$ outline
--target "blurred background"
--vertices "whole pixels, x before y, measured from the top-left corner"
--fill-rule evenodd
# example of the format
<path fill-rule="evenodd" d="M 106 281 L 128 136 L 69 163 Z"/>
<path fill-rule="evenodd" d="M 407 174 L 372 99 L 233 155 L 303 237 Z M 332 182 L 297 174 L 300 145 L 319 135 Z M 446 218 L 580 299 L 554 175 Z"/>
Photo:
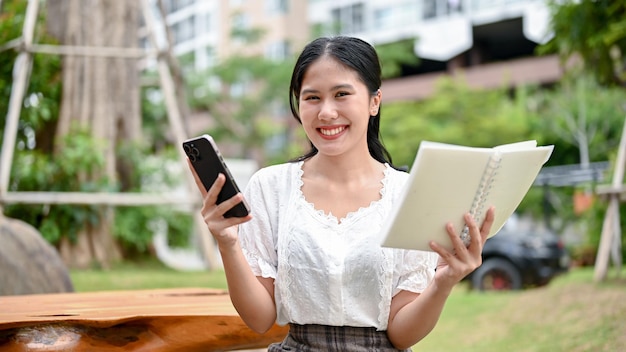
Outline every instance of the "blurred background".
<path fill-rule="evenodd" d="M 157 0 L 135 1 L 93 0 L 0 0 L 0 126 L 2 141 L 0 164 L 0 237 L 0 294 L 13 294 L 193 286 L 226 287 L 218 255 L 198 219 L 199 200 L 179 145 L 184 139 L 209 132 L 216 140 L 242 189 L 255 169 L 294 158 L 308 149 L 306 138 L 288 108 L 288 85 L 295 57 L 309 40 L 322 35 L 352 35 L 375 45 L 384 69 L 381 135 L 396 165 L 410 168 L 420 141 L 425 140 L 484 147 L 530 139 L 555 146 L 554 153 L 510 222 L 485 252 L 484 265 L 458 287 L 434 332 L 414 350 L 615 351 L 626 347 L 626 283 L 619 277 L 624 254 L 622 189 L 625 145 L 620 146 L 626 113 L 626 3 L 608 0 L 307 0 Z M 450 333 L 460 337 L 452 344 Z"/>

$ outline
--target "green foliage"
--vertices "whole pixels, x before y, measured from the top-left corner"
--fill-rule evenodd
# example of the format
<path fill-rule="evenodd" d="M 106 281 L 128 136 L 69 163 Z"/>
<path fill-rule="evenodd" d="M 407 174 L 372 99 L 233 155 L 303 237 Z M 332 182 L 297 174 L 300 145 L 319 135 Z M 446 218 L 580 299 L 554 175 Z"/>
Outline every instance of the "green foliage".
<path fill-rule="evenodd" d="M 539 117 L 533 128 L 542 135 L 545 144 L 555 144 L 555 150 L 550 161 L 550 165 L 566 165 L 609 160 L 615 153 L 619 144 L 624 116 L 622 105 L 626 99 L 626 91 L 620 88 L 600 86 L 593 76 L 580 74 L 566 77 L 552 89 L 544 89 L 534 93 L 528 108 Z M 573 199 L 575 191 L 589 191 L 594 186 L 590 183 L 571 187 L 551 188 L 543 194 L 546 198 L 541 200 L 546 207 L 542 210 L 550 216 L 550 226 L 558 233 L 573 223 L 584 223 L 588 224 L 591 243 L 583 244 L 597 246 L 596 230 L 593 224 L 601 221 L 593 211 L 582 216 L 574 214 Z M 523 205 L 531 200 L 530 194 L 524 201 Z M 605 182 L 611 180 L 608 173 Z M 540 200 L 538 195 L 536 201 Z"/>
<path fill-rule="evenodd" d="M 595 74 L 598 81 L 603 85 L 624 85 L 626 81 L 626 1 L 607 0 L 550 0 L 552 12 L 552 28 L 555 34 L 554 38 L 544 46 L 539 48 L 539 53 L 546 53 L 555 52 L 565 59 L 569 58 L 572 54 L 579 54 L 582 58 L 586 68 Z"/>
<path fill-rule="evenodd" d="M 245 43 L 254 43 L 261 39 L 265 34 L 266 31 L 260 28 L 250 29 L 233 28 L 231 31 L 231 37 L 234 39 L 239 40 Z"/>
<path fill-rule="evenodd" d="M 625 112 L 624 107 L 626 100 L 626 90 L 615 87 L 604 87 L 598 84 L 593 76 L 582 74 L 567 76 L 552 89 L 546 89 L 536 92 L 531 109 L 536 114 L 543 117 L 538 121 L 536 128 L 542 131 L 546 139 L 559 147 L 555 152 L 553 160 L 561 164 L 583 163 L 589 161 L 606 161 L 609 155 L 614 152 L 619 144 Z M 582 158 L 588 153 L 588 161 Z"/>
<path fill-rule="evenodd" d="M 419 59 L 415 54 L 413 50 L 415 39 L 406 39 L 401 41 L 376 46 L 376 48 L 381 64 L 383 80 L 400 76 L 403 65 L 416 66 L 419 64 Z"/>
<path fill-rule="evenodd" d="M 590 209 L 579 215 L 578 221 L 583 222 L 587 227 L 587 236 L 581 246 L 584 249 L 589 249 L 595 255 L 599 246 L 603 228 L 604 220 L 608 206 L 608 200 L 594 195 L 594 201 Z M 621 229 L 621 237 L 622 261 L 626 263 L 626 230 L 626 208 L 622 200 L 619 206 L 619 225 Z M 617 153 L 613 152 L 610 157 L 612 167 L 608 170 L 607 175 L 614 175 Z M 611 176 L 609 176 L 605 183 L 611 182 Z"/>
<path fill-rule="evenodd" d="M 381 131 L 386 145 L 393 157 L 395 165 L 411 165 L 420 142 L 426 140 L 448 143 L 486 147 L 528 139 L 531 134 L 530 120 L 522 106 L 509 98 L 505 91 L 495 90 L 472 90 L 463 82 L 445 78 L 440 81 L 436 92 L 432 98 L 418 102 L 402 102 L 385 105 L 382 111 Z"/>
<path fill-rule="evenodd" d="M 161 92 L 157 87 L 147 86 L 143 86 L 141 92 L 142 130 L 143 132 L 142 139 L 147 146 L 152 146 L 153 152 L 157 152 L 168 146 L 168 136 L 170 132 L 168 116 Z M 145 80 L 158 80 L 157 72 L 148 72 L 143 74 Z"/>
<path fill-rule="evenodd" d="M 251 44 L 258 43 L 265 35 L 267 31 L 266 29 L 257 27 L 248 27 L 243 24 L 240 20 L 242 15 L 241 11 L 234 11 L 231 16 L 231 22 L 234 24 L 231 29 L 230 36 L 231 40 L 237 41 L 243 44 Z"/>
<path fill-rule="evenodd" d="M 99 174 L 104 162 L 102 144 L 83 131 L 74 131 L 62 141 L 54 141 L 61 93 L 61 57 L 54 55 L 35 54 L 33 58 L 33 66 L 19 120 L 16 148 L 12 165 L 10 191 L 69 192 L 141 191 L 141 184 L 159 185 L 167 187 L 180 182 L 180 177 L 164 170 L 163 165 L 176 158 L 176 154 L 168 150 L 167 144 L 168 124 L 166 112 L 156 90 L 149 87 L 143 90 L 144 145 L 120 145 L 117 150 L 119 162 L 137 166 L 134 173 L 120 184 L 105 179 L 90 177 Z M 152 231 L 149 225 L 153 219 L 165 219 L 169 228 L 168 235 L 173 245 L 186 246 L 191 227 L 191 220 L 188 214 L 163 207 L 123 207 L 116 210 L 116 220 L 114 232 L 128 255 L 144 254 L 148 252 Z M 4 211 L 7 216 L 23 220 L 36 227 L 50 243 L 57 244 L 63 236 L 75 241 L 78 232 L 86 226 L 99 226 L 99 206 L 64 204 L 42 205 L 18 204 L 5 205 Z M 0 19 L 0 45 L 21 36 L 27 2 L 14 0 L 4 1 Z M 13 80 L 12 73 L 17 51 L 7 50 L 0 53 L 0 139 L 4 134 L 5 121 Z M 40 8 L 35 41 L 44 44 L 58 44 L 45 31 L 45 8 Z M 157 79 L 156 73 L 146 73 L 147 78 Z M 56 145 L 59 151 L 53 156 L 52 152 Z"/>
<path fill-rule="evenodd" d="M 209 112 L 215 123 L 208 132 L 221 144 L 231 143 L 241 146 L 239 153 L 234 153 L 229 157 L 250 157 L 263 151 L 270 154 L 264 157 L 272 158 L 284 153 L 282 148 L 272 148 L 269 141 L 279 140 L 288 133 L 289 125 L 284 122 L 289 117 L 287 113 L 288 88 L 293 61 L 289 59 L 280 61 L 271 60 L 260 55 L 254 55 L 235 53 L 205 72 L 196 72 L 186 77 L 189 91 L 190 105 L 193 110 Z M 262 164 L 267 160 L 257 160 Z"/>
<path fill-rule="evenodd" d="M 13 191 L 33 191 L 37 190 L 60 191 L 89 191 L 106 188 L 108 184 L 105 179 L 95 183 L 82 182 L 77 176 L 94 172 L 104 164 L 103 153 L 103 146 L 97 141 L 92 139 L 87 132 L 75 131 L 70 135 L 66 136 L 64 140 L 64 147 L 60 149 L 58 155 L 54 158 L 50 155 L 35 150 L 25 151 L 16 155 L 20 158 L 14 162 L 14 177 L 9 189 Z"/>
<path fill-rule="evenodd" d="M 463 82 L 446 79 L 441 81 L 434 96 L 426 101 L 383 104 L 382 134 L 396 165 L 411 165 L 420 141 L 429 140 L 476 146 L 490 146 L 526 139 L 537 139 L 540 144 L 556 144 L 555 152 L 549 163 L 553 165 L 580 163 L 580 144 L 573 134 L 570 123 L 563 117 L 585 114 L 590 161 L 605 160 L 616 149 L 624 113 L 619 104 L 626 100 L 620 89 L 606 89 L 602 86 L 624 82 L 626 24 L 625 5 L 622 1 L 597 0 L 555 1 L 553 25 L 557 36 L 542 51 L 559 53 L 565 58 L 577 52 L 600 80 L 599 86 L 592 80 L 568 80 L 548 91 L 524 87 L 513 92 L 472 90 Z M 53 55 L 35 55 L 29 85 L 20 118 L 17 147 L 11 175 L 10 190 L 15 191 L 167 191 L 180 181 L 180 167 L 174 166 L 177 155 L 167 141 L 169 132 L 166 112 L 159 90 L 153 87 L 143 88 L 144 145 L 117 145 L 121 162 L 138 166 L 123 184 L 115 184 L 105 179 L 82 183 L 80 175 L 94 174 L 103 164 L 101 146 L 84 133 L 73 133 L 59 154 L 53 160 L 54 134 L 61 92 L 61 58 Z M 192 109 L 208 113 L 214 121 L 210 131 L 219 141 L 242 145 L 239 157 L 248 157 L 263 150 L 269 152 L 264 161 L 277 162 L 299 155 L 303 146 L 296 143 L 305 140 L 301 129 L 289 123 L 287 93 L 293 59 L 277 62 L 258 56 L 235 54 L 205 73 L 185 70 Z M 174 246 L 186 246 L 192 226 L 191 216 L 186 211 L 164 207 L 120 207 L 116 209 L 115 234 L 129 256 L 148 254 L 155 224 L 167 223 L 168 238 Z M 7 216 L 19 218 L 38 228 L 50 242 L 57 243 L 64 235 L 72 239 L 85 224 L 98 225 L 98 208 L 93 206 L 11 204 L 4 208 Z M 552 214 L 564 222 L 585 221 L 590 224 L 590 244 L 597 244 L 605 203 L 597 202 L 593 211 L 577 219 L 571 209 L 572 188 L 552 189 L 548 195 Z M 416 65 L 417 60 L 412 50 L 412 40 L 377 47 L 385 78 L 395 77 L 404 65 Z M 22 31 L 26 1 L 9 0 L 3 2 L 0 17 L 0 45 L 19 37 Z M 0 51 L 0 131 L 4 128 L 16 51 Z M 540 217 L 543 213 L 544 190 L 533 187 L 519 208 Z M 232 32 L 240 43 L 253 44 L 265 34 L 261 28 Z M 42 29 L 35 34 L 37 43 L 55 43 Z M 331 29 L 318 27 L 319 35 Z M 156 78 L 156 73 L 146 73 L 146 78 Z"/>
<path fill-rule="evenodd" d="M 119 191 L 120 186 L 103 178 L 94 182 L 86 182 L 76 175 L 94 174 L 104 163 L 103 157 L 104 153 L 102 144 L 95 140 L 86 132 L 74 132 L 64 140 L 65 145 L 60 154 L 53 160 L 51 156 L 34 150 L 21 152 L 14 168 L 15 176 L 10 190 L 19 191 L 94 192 Z M 166 207 L 135 206 L 116 208 L 113 234 L 120 242 L 127 256 L 131 257 L 148 254 L 156 220 L 164 221 L 171 244 L 175 246 L 187 246 L 192 227 L 192 219 L 188 211 L 174 209 Z M 38 205 L 12 204 L 5 208 L 7 216 L 21 219 L 35 226 L 50 243 L 56 244 L 64 235 L 73 241 L 80 230 L 87 224 L 97 226 L 99 222 L 99 207 L 92 205 L 73 205 L 59 204 L 42 206 Z M 135 165 L 136 174 L 131 175 L 132 182 L 136 187 L 125 191 L 132 192 L 169 192 L 173 186 L 180 181 L 180 167 L 167 165 L 179 165 L 172 147 L 160 156 L 150 156 L 147 146 L 135 145 L 119 146 L 119 153 L 125 156 L 122 160 Z"/>
<path fill-rule="evenodd" d="M 58 113 L 61 90 L 60 72 L 61 60 L 59 56 L 38 54 L 33 56 L 33 64 L 28 86 L 20 115 L 16 139 L 18 149 L 16 153 L 21 149 L 50 149 L 49 137 L 50 131 L 54 129 Z M 14 0 L 10 0 L 3 3 L 3 10 L 0 14 L 0 45 L 21 37 L 27 2 Z M 0 51 L 0 138 L 4 138 L 4 131 L 13 81 L 13 74 L 14 66 L 18 53 L 12 50 Z M 35 39 L 38 43 L 47 44 L 53 44 L 57 42 L 47 35 L 45 31 L 36 31 Z M 41 11 L 39 14 L 38 23 L 45 21 L 45 12 Z M 40 139 L 40 143 L 35 143 L 36 139 Z"/>
<path fill-rule="evenodd" d="M 171 245 L 181 247 L 189 245 L 189 237 L 192 232 L 193 223 L 190 211 L 164 206 L 134 206 L 130 207 L 116 207 L 113 234 L 120 242 L 127 258 L 149 255 L 151 249 L 150 245 L 157 226 L 164 226 Z M 126 192 L 167 193 L 171 192 L 175 185 L 179 184 L 182 178 L 181 173 L 185 171 L 179 161 L 177 153 L 172 146 L 163 149 L 159 155 L 151 155 L 149 151 L 150 145 L 132 144 L 119 146 L 118 150 L 121 160 L 136 166 L 132 169 L 136 172 L 130 176 L 131 184 L 136 186 Z"/>
<path fill-rule="evenodd" d="M 102 146 L 85 132 L 77 131 L 65 137 L 64 146 L 54 159 L 51 154 L 43 153 L 37 150 L 25 150 L 17 153 L 13 169 L 13 176 L 9 191 L 87 192 L 111 189 L 110 183 L 105 179 L 89 182 L 81 181 L 80 175 L 86 175 L 96 172 L 104 163 Z M 10 204 L 5 209 L 7 216 L 23 220 L 38 228 L 44 238 L 54 244 L 58 242 L 65 235 L 71 240 L 75 240 L 79 230 L 87 224 L 95 226 L 99 223 L 98 210 L 96 206 L 62 205 L 46 205 Z"/>
<path fill-rule="evenodd" d="M 555 144 L 555 150 L 547 165 L 577 164 L 581 162 L 581 148 L 587 148 L 590 162 L 607 160 L 610 155 L 614 155 L 619 143 L 625 111 L 620 107 L 626 100 L 624 89 L 603 87 L 597 84 L 593 78 L 584 76 L 566 78 L 552 89 L 536 89 L 532 87 L 519 87 L 512 96 L 504 91 L 493 90 L 487 91 L 470 89 L 461 82 L 445 79 L 441 81 L 434 96 L 421 102 L 402 102 L 384 105 L 381 128 L 385 143 L 393 157 L 394 163 L 399 166 L 411 166 L 421 139 L 475 146 L 492 146 L 527 139 L 536 139 L 540 145 Z M 581 185 L 577 187 L 549 188 L 532 187 L 517 210 L 546 221 L 549 226 L 558 233 L 574 222 L 584 222 L 589 224 L 590 244 L 597 247 L 599 230 L 595 225 L 602 222 L 594 212 L 582 216 L 574 214 L 573 203 L 574 191 L 591 185 Z M 606 204 L 599 204 L 600 209 L 605 209 Z M 580 141 L 586 141 L 583 147 Z"/>
<path fill-rule="evenodd" d="M 115 215 L 114 234 L 122 246 L 125 258 L 135 258 L 144 256 L 150 254 L 153 234 L 157 231 L 159 226 L 164 226 L 167 234 L 170 246 L 175 247 L 187 247 L 190 243 L 189 239 L 193 226 L 193 220 L 191 214 L 185 211 L 172 209 L 165 207 L 157 207 L 144 206 L 140 207 L 117 207 Z"/>

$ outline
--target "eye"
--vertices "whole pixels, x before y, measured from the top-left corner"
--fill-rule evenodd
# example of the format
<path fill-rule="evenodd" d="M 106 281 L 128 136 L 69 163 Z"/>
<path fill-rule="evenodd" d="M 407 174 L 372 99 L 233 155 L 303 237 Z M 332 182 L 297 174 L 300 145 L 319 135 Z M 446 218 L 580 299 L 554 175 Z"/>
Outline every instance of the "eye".
<path fill-rule="evenodd" d="M 349 92 L 341 91 L 336 93 L 336 97 L 341 97 L 350 95 L 350 93 Z"/>
<path fill-rule="evenodd" d="M 304 100 L 306 101 L 309 100 L 319 100 L 319 97 L 315 95 L 308 95 L 310 96 L 306 96 L 301 99 Z"/>

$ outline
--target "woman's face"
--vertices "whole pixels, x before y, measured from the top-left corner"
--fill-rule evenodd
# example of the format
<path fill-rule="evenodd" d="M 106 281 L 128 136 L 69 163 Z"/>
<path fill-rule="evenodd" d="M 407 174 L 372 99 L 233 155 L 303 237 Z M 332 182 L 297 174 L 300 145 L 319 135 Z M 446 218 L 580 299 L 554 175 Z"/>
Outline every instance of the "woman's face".
<path fill-rule="evenodd" d="M 311 63 L 303 77 L 299 100 L 299 107 L 300 117 L 306 134 L 320 154 L 336 156 L 355 151 L 363 151 L 369 155 L 367 144 L 367 129 L 370 116 L 377 114 L 381 98 L 380 90 L 373 96 L 368 90 L 355 71 L 343 65 L 336 60 L 328 56 L 324 56 Z"/>

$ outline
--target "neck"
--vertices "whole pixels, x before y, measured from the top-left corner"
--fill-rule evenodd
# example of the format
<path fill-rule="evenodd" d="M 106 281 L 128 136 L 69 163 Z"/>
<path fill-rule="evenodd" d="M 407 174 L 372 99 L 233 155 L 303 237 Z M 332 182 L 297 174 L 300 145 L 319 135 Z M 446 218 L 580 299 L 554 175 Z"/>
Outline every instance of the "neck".
<path fill-rule="evenodd" d="M 359 158 L 347 156 L 330 156 L 317 154 L 307 161 L 304 166 L 305 171 L 308 175 L 321 177 L 338 182 L 348 182 L 357 181 L 363 179 L 368 179 L 373 176 L 377 177 L 384 168 L 383 164 L 371 157 L 368 152 L 367 157 Z"/>

